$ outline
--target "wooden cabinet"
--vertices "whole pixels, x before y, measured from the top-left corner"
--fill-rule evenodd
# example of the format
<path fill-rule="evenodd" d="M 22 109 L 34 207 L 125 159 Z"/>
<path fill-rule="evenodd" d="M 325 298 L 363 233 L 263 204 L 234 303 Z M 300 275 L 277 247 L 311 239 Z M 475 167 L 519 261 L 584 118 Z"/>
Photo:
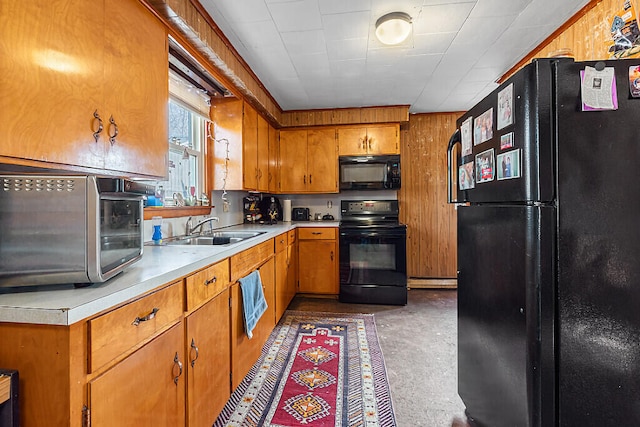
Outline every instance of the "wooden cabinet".
<path fill-rule="evenodd" d="M 229 292 L 227 283 L 225 289 L 218 295 L 206 303 L 200 308 L 186 317 L 186 363 L 188 389 L 187 394 L 187 414 L 189 427 L 211 426 L 231 395 L 230 380 L 231 364 L 230 337 L 230 321 Z"/>
<path fill-rule="evenodd" d="M 118 0 L 107 3 L 97 3 L 87 0 L 67 2 L 19 2 L 0 0 L 0 56 L 0 73 L 5 77 L 0 84 L 0 142 L 0 155 L 5 163 L 45 166 L 40 162 L 52 163 L 59 169 L 89 168 L 156 177 L 166 176 L 168 76 L 168 42 L 165 27 L 138 0 Z M 101 118 L 102 128 L 95 139 L 93 134 L 99 130 L 99 120 L 94 117 L 94 112 Z"/>
<path fill-rule="evenodd" d="M 230 263 L 228 258 L 196 272 L 185 278 L 185 286 L 187 306 L 185 351 L 186 357 L 185 368 L 187 372 L 187 423 L 189 427 L 211 426 L 226 403 L 231 393 L 230 383 L 231 361 L 230 338 L 230 312 L 229 293 Z"/>
<path fill-rule="evenodd" d="M 400 149 L 399 124 L 391 124 L 389 125 L 346 127 L 342 127 L 338 128 L 338 135 L 339 155 L 358 155 L 369 154 L 373 155 L 392 154 L 400 154 Z"/>
<path fill-rule="evenodd" d="M 280 193 L 338 193 L 338 177 L 337 144 L 335 128 L 311 128 L 299 130 L 280 130 Z"/>
<path fill-rule="evenodd" d="M 251 190 L 264 192 L 268 191 L 269 146 L 269 126 L 265 119 L 257 113 L 257 111 L 245 102 L 243 108 L 242 142 L 243 150 L 243 188 L 246 190 Z"/>
<path fill-rule="evenodd" d="M 171 323 L 179 320 L 183 313 L 183 295 L 182 282 L 177 282 L 158 291 L 90 320 L 88 324 L 90 349 L 89 356 L 89 372 L 93 372 L 156 334 L 165 327 Z"/>
<path fill-rule="evenodd" d="M 276 323 L 280 320 L 297 291 L 297 279 L 296 275 L 297 269 L 295 254 L 295 229 L 276 237 L 275 278 L 275 319 Z"/>
<path fill-rule="evenodd" d="M 299 270 L 298 291 L 302 293 L 323 294 L 337 294 L 339 290 L 338 281 L 338 255 L 337 228 L 321 227 L 309 228 L 298 228 L 298 262 Z"/>
<path fill-rule="evenodd" d="M 269 133 L 268 142 L 269 151 L 268 162 L 269 160 L 268 169 L 268 192 L 274 194 L 279 192 L 280 177 L 279 148 L 279 139 L 277 130 L 272 126 L 268 124 L 268 135 Z"/>
<path fill-rule="evenodd" d="M 241 99 L 222 99 L 215 101 L 211 108 L 212 131 L 215 141 L 209 141 L 209 152 L 214 154 L 211 159 L 215 190 L 249 190 L 265 192 L 269 191 L 269 180 L 270 150 L 269 146 L 270 128 L 266 120 L 252 107 Z"/>
<path fill-rule="evenodd" d="M 143 425 L 174 427 L 185 423 L 185 361 L 183 349 L 184 335 L 182 323 L 178 323 L 143 347 L 101 375 L 89 382 L 89 407 L 92 427 L 137 427 Z"/>
<path fill-rule="evenodd" d="M 231 257 L 231 280 L 236 283 L 231 284 L 231 350 L 232 390 L 236 388 L 260 356 L 262 347 L 275 325 L 275 261 L 273 256 L 274 250 L 274 240 L 272 239 Z M 262 316 L 253 331 L 253 336 L 250 340 L 244 330 L 242 297 L 240 284 L 236 281 L 255 270 L 259 271 L 264 293 L 268 308 Z"/>

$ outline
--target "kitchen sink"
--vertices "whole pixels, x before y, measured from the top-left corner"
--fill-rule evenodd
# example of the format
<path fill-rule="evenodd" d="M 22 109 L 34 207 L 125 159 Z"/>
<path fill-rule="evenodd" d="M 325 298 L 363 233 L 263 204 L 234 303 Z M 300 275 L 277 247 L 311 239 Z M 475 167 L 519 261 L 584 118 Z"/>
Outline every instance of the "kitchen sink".
<path fill-rule="evenodd" d="M 227 245 L 240 242 L 257 236 L 266 233 L 263 231 L 214 231 L 213 233 L 204 235 L 188 236 L 183 236 L 171 239 L 165 241 L 167 245 Z"/>

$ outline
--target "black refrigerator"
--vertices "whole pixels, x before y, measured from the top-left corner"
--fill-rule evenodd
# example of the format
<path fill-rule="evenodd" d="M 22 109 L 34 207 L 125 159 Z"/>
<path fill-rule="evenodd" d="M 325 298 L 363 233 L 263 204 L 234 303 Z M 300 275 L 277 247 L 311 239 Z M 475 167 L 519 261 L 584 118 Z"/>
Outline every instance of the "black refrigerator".
<path fill-rule="evenodd" d="M 458 390 L 472 425 L 494 427 L 541 426 L 640 426 L 640 97 L 640 60 L 578 62 L 567 58 L 533 60 L 460 118 L 448 148 L 449 180 L 449 201 L 457 204 L 458 266 Z"/>

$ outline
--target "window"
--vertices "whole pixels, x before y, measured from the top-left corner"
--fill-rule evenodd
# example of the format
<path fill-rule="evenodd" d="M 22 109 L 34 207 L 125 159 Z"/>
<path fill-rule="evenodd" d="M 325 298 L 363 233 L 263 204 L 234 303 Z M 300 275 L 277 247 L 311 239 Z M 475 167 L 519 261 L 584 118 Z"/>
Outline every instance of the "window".
<path fill-rule="evenodd" d="M 157 195 L 161 196 L 163 205 L 168 207 L 173 206 L 195 206 L 202 198 L 202 194 L 206 192 L 204 180 L 207 131 L 210 99 L 205 90 L 196 87 L 183 79 L 172 71 L 169 72 L 169 88 L 170 98 L 168 106 L 168 163 L 167 180 L 155 182 Z"/>
<path fill-rule="evenodd" d="M 175 99 L 170 99 L 169 104 L 169 125 L 168 180 L 156 182 L 157 193 L 164 193 L 164 200 L 165 206 L 179 206 L 183 204 L 190 206 L 196 205 L 196 199 L 200 199 L 204 189 L 204 163 L 206 140 L 206 131 L 207 119 Z"/>

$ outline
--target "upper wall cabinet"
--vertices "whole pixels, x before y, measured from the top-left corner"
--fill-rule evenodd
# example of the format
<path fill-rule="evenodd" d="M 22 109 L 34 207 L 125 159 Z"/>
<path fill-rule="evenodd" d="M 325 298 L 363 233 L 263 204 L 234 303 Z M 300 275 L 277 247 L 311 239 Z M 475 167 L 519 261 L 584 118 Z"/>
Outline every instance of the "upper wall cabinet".
<path fill-rule="evenodd" d="M 104 169 L 136 175 L 166 176 L 168 76 L 168 42 L 165 27 L 138 0 L 116 0 L 104 3 L 86 0 L 41 2 L 0 0 L 0 72 L 3 77 L 0 84 L 0 154 L 6 163 L 27 164 L 31 161 L 57 163 L 54 167 L 64 169 L 65 165 Z"/>
<path fill-rule="evenodd" d="M 400 154 L 399 133 L 399 124 L 391 124 L 389 125 L 369 126 L 347 127 L 338 128 L 339 155 L 357 155 L 370 154 L 374 155 L 381 154 Z"/>
<path fill-rule="evenodd" d="M 269 191 L 269 174 L 268 170 L 269 164 L 269 126 L 266 120 L 253 109 L 249 104 L 244 103 L 242 145 L 243 143 L 243 189 L 264 192 Z"/>
<path fill-rule="evenodd" d="M 336 132 L 335 128 L 312 128 L 299 130 L 280 130 L 280 193 L 338 193 L 338 172 Z"/>

